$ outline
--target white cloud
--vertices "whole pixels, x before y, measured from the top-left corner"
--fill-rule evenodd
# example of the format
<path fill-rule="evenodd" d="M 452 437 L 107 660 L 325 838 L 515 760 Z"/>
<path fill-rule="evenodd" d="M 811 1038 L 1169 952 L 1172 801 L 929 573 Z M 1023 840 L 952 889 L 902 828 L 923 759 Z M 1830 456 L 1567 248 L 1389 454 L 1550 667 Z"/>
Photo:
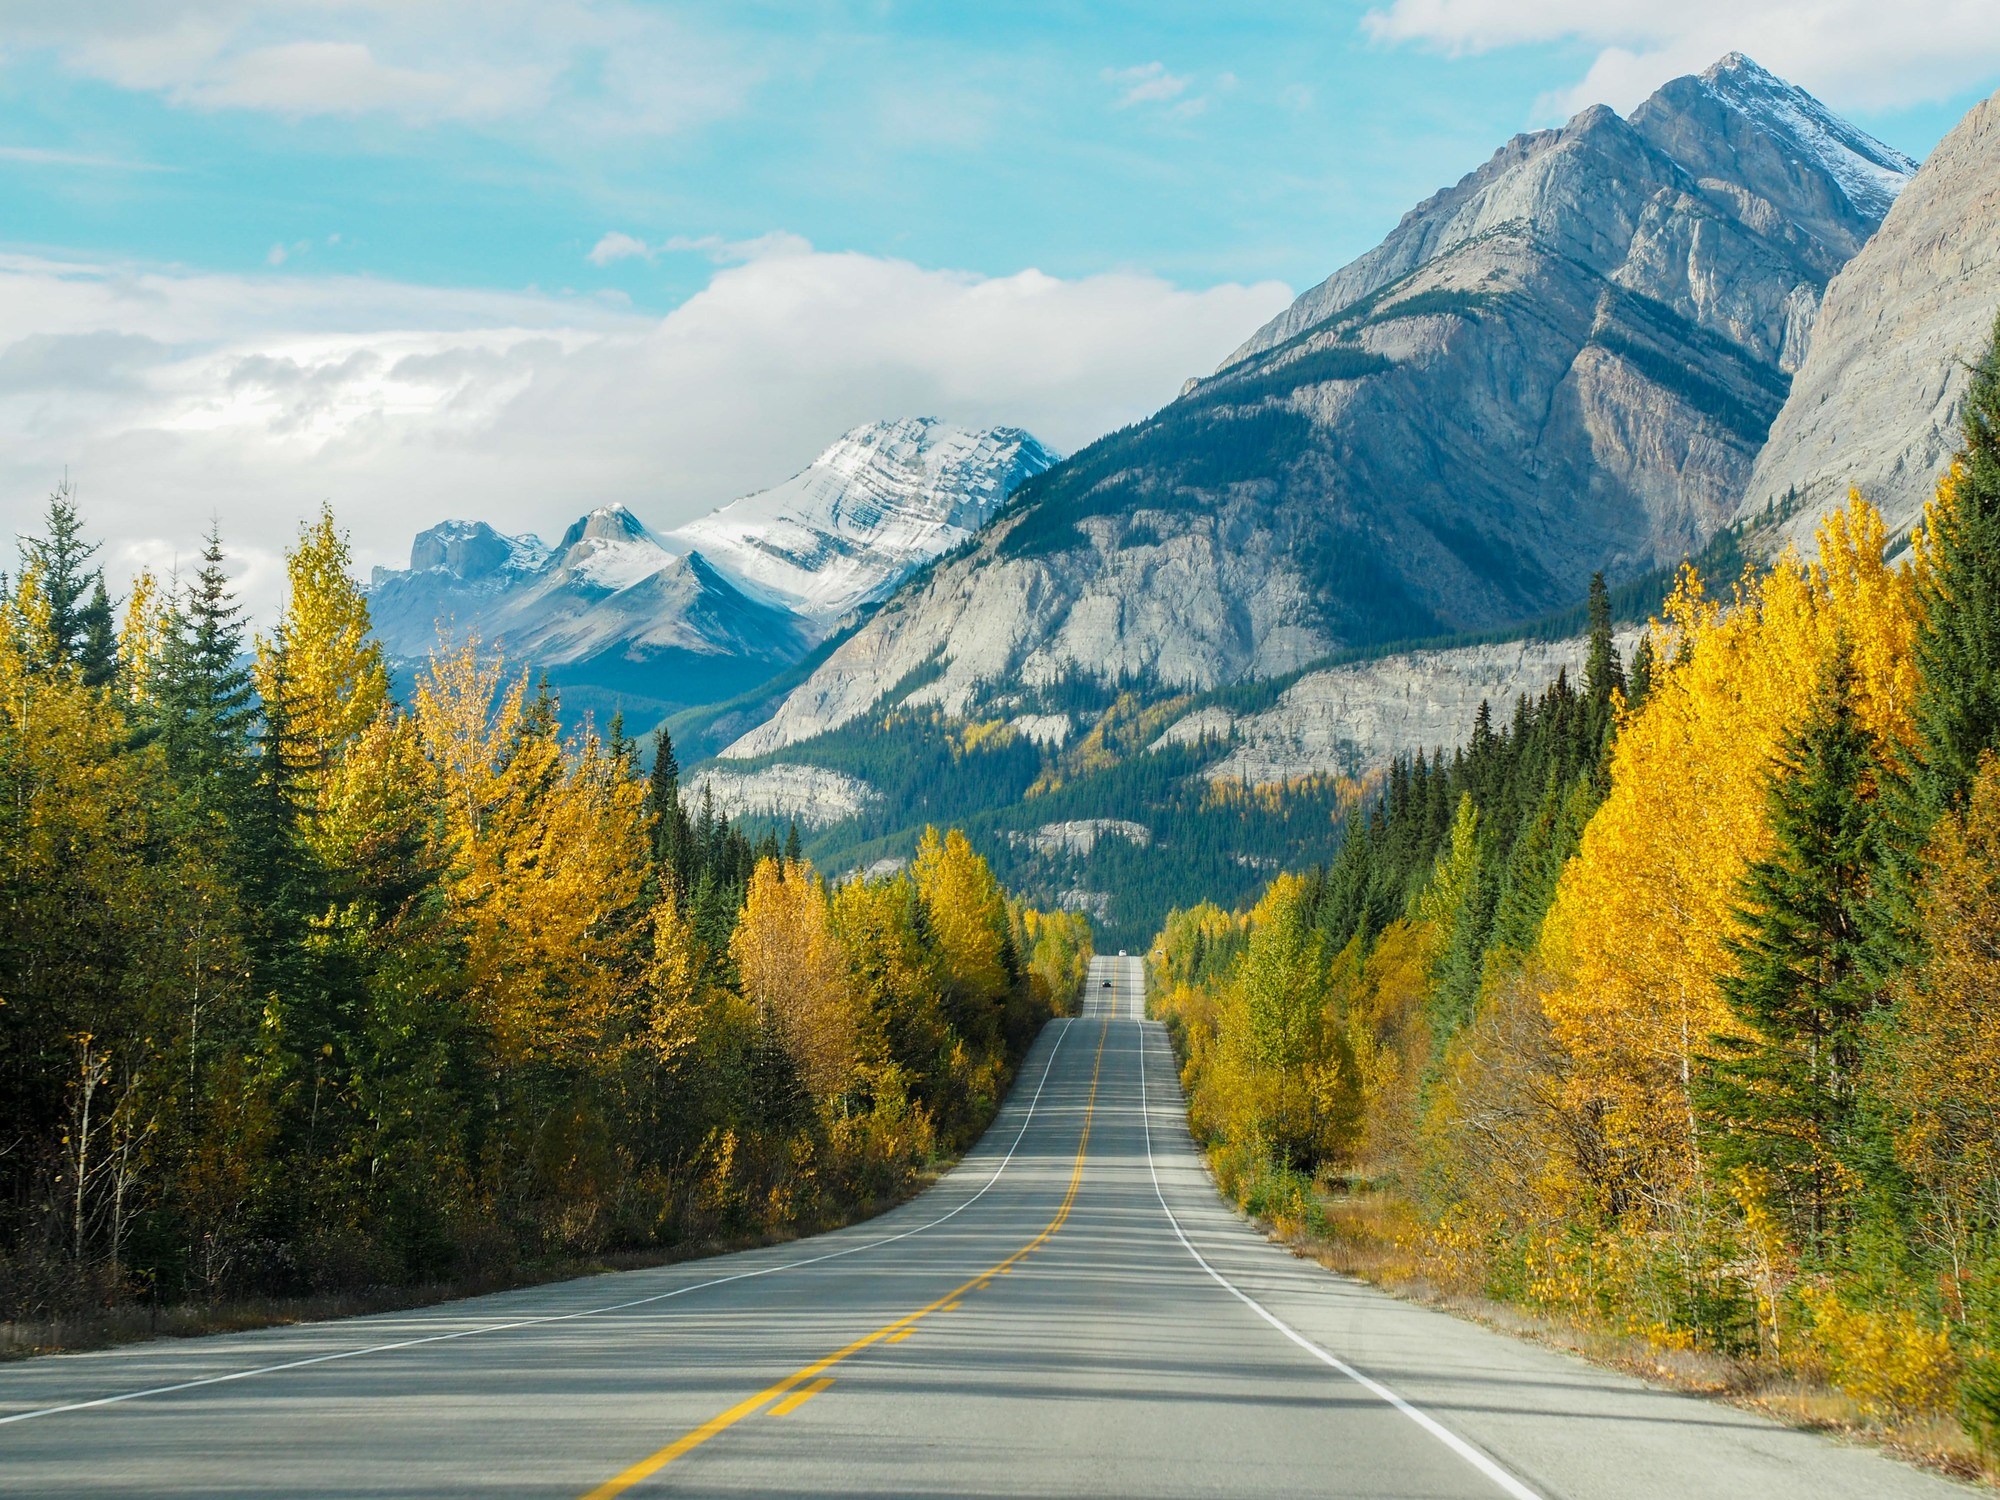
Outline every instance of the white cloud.
<path fill-rule="evenodd" d="M 302 516 L 326 498 L 353 532 L 363 563 L 403 563 L 413 531 L 449 516 L 477 516 L 509 530 L 556 531 L 591 505 L 619 499 L 662 528 L 795 472 L 838 433 L 873 418 L 927 412 L 970 423 L 1019 423 L 1066 451 L 1165 402 L 1186 375 L 1207 370 L 1290 297 L 1275 283 L 1190 292 L 1138 272 L 1064 280 L 1031 270 L 994 278 L 854 254 L 817 253 L 794 237 L 765 237 L 761 254 L 718 268 L 707 287 L 666 317 L 639 316 L 592 300 L 468 292 L 328 276 L 234 277 L 167 274 L 133 267 L 0 256 L 0 532 L 31 528 L 49 486 L 68 468 L 116 566 L 189 558 L 211 513 L 246 561 L 242 587 L 255 609 L 269 609 L 279 577 L 275 560 Z"/>
<path fill-rule="evenodd" d="M 586 258 L 593 264 L 602 267 L 627 259 L 653 259 L 656 253 L 646 242 L 622 231 L 613 230 L 604 234 L 587 254 Z"/>
<path fill-rule="evenodd" d="M 1101 77 L 1119 91 L 1113 108 L 1126 109 L 1142 104 L 1168 104 L 1186 92 L 1192 80 L 1189 76 L 1172 74 L 1158 61 L 1123 69 L 1104 69 Z"/>
<path fill-rule="evenodd" d="M 417 127 L 448 121 L 517 122 L 564 140 L 578 133 L 665 133 L 736 111 L 759 68 L 672 14 L 634 0 L 350 0 L 81 0 L 9 20 L 9 52 L 48 50 L 73 72 L 201 110 L 248 110 L 290 118 L 381 115 Z"/>
<path fill-rule="evenodd" d="M 1458 54 L 1533 43 L 1580 43 L 1599 50 L 1583 79 L 1545 99 L 1545 108 L 1565 113 L 1598 101 L 1627 109 L 1668 78 L 1703 68 L 1731 50 L 1745 52 L 1770 69 L 1825 97 L 1838 108 L 1892 107 L 1939 100 L 1991 82 L 2000 71 L 2000 7 L 1987 0 L 1678 0 L 1670 5 L 1654 0 L 1396 0 L 1368 15 L 1364 26 L 1378 41 L 1428 43 Z"/>

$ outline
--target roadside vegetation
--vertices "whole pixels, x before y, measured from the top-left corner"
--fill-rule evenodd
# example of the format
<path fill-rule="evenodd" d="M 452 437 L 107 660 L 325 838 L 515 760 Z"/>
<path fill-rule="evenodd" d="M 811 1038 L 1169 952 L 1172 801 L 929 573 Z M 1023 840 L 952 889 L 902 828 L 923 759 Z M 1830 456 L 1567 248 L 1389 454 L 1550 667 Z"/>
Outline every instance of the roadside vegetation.
<path fill-rule="evenodd" d="M 1466 750 L 1396 766 L 1331 865 L 1277 878 L 1247 914 L 1203 906 L 1172 915 L 1151 950 L 1158 1009 L 1176 1036 L 1194 1125 L 1226 1194 L 1338 1265 L 1813 1421 L 1868 1431 L 1967 1474 L 2000 1470 L 2000 343 L 1975 372 L 1958 455 L 1905 556 L 1860 496 L 1821 526 L 1811 559 L 1790 552 L 1717 592 L 1691 567 L 1627 665 L 1616 658 L 1601 584 L 1585 683 L 1560 682 L 1499 725 L 1483 710 Z"/>
<path fill-rule="evenodd" d="M 1041 1022 L 1073 1004 L 1092 949 L 1087 921 L 1013 902 L 960 833 L 928 830 L 906 874 L 831 890 L 796 850 L 681 806 L 672 749 L 662 734 L 649 773 L 619 725 L 562 733 L 554 695 L 474 646 L 440 650 L 406 704 L 396 702 L 334 517 L 323 512 L 288 555 L 289 596 L 270 636 L 247 640 L 212 536 L 190 581 L 140 579 L 118 620 L 70 497 L 58 492 L 0 602 L 0 1319 L 13 1349 L 135 1330 L 210 1328 L 294 1310 L 340 1310 L 805 1231 L 896 1201 L 983 1129 Z"/>

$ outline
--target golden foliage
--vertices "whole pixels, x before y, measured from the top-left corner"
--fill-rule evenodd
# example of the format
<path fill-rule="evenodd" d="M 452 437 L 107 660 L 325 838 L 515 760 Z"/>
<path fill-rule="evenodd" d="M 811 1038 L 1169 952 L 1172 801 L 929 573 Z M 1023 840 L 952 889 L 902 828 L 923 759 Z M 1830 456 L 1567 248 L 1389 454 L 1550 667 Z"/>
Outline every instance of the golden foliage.
<path fill-rule="evenodd" d="M 2000 763 L 1990 754 L 1983 760 L 1963 814 L 1945 816 L 1935 831 L 1923 865 L 1927 872 L 1917 917 L 1929 943 L 1923 962 L 1900 977 L 1894 991 L 1897 1003 L 1871 1085 L 1894 1121 L 1896 1156 L 1920 1186 L 1918 1212 L 1934 1237 L 1961 1258 L 1983 1205 L 2000 1202 L 2000 981 Z"/>
<path fill-rule="evenodd" d="M 927 912 L 940 957 L 956 991 L 974 1002 L 997 1003 L 1007 991 L 1007 977 L 1001 959 L 1007 923 L 1004 895 L 994 875 L 961 831 L 952 828 L 942 838 L 933 826 L 923 833 L 910 873 Z"/>
<path fill-rule="evenodd" d="M 307 805 L 317 807 L 327 778 L 338 756 L 381 712 L 388 702 L 388 676 L 380 644 L 372 636 L 366 597 L 350 575 L 351 553 L 345 536 L 336 527 L 330 506 L 323 505 L 317 520 L 303 527 L 296 546 L 286 555 L 289 596 L 271 639 L 258 639 L 255 680 L 267 713 L 281 730 Z"/>
<path fill-rule="evenodd" d="M 646 871 L 644 790 L 590 732 L 581 736 L 573 754 L 565 756 L 548 711 L 527 701 L 525 676 L 499 690 L 500 666 L 480 661 L 474 646 L 433 661 L 417 692 L 416 719 L 420 741 L 440 795 L 439 857 L 449 870 L 447 889 L 467 942 L 467 980 L 476 1005 L 509 1057 L 585 1060 L 638 1000 L 645 968 L 644 924 L 637 919 Z"/>
<path fill-rule="evenodd" d="M 766 859 L 758 863 L 730 945 L 746 996 L 756 1008 L 762 1025 L 777 1037 L 810 1093 L 824 1101 L 844 1092 L 858 1060 L 855 1005 L 844 954 L 834 932 L 824 887 L 809 864 Z"/>
<path fill-rule="evenodd" d="M 1647 703 L 1623 725 L 1611 760 L 1611 792 L 1585 832 L 1580 852 L 1565 871 L 1543 933 L 1542 953 L 1553 979 L 1544 1001 L 1556 1036 L 1577 1061 L 1572 1109 L 1600 1114 L 1608 1148 L 1645 1192 L 1670 1191 L 1698 1165 L 1690 1079 L 1711 1038 L 1734 1026 L 1715 979 L 1730 969 L 1740 883 L 1747 865 L 1767 850 L 1766 779 L 1781 736 L 1800 717 L 1840 642 L 1853 653 L 1859 716 L 1888 745 L 1910 737 L 1912 588 L 1910 571 L 1886 566 L 1881 518 L 1859 498 L 1820 527 L 1818 555 L 1810 567 L 1788 553 L 1762 581 L 1741 584 L 1733 607 L 1726 610 L 1706 597 L 1689 569 L 1654 632 L 1661 666 Z"/>

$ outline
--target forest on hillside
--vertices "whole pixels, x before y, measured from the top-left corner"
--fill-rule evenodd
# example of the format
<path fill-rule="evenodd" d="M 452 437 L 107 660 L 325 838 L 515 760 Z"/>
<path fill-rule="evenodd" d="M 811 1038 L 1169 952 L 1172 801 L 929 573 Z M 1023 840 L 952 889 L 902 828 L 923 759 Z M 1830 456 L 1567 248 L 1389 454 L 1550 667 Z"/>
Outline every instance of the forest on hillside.
<path fill-rule="evenodd" d="M 1277 878 L 1247 914 L 1203 904 L 1170 916 L 1151 953 L 1159 1011 L 1176 1034 L 1194 1124 L 1225 1188 L 1247 1208 L 1404 1282 L 1506 1302 L 1591 1329 L 1836 1389 L 1857 1421 L 1885 1426 L 1928 1448 L 1949 1428 L 2000 1459 L 2000 327 L 1964 405 L 1962 445 L 1906 554 L 1861 496 L 1821 524 L 1816 551 L 1714 583 L 1690 567 L 1628 665 L 1612 650 L 1608 597 L 1596 589 L 1587 677 L 1480 719 L 1462 753 L 1401 763 L 1331 864 Z"/>
<path fill-rule="evenodd" d="M 1012 901 L 960 832 L 927 830 L 905 875 L 830 888 L 796 850 L 682 808 L 670 751 L 646 773 L 620 725 L 563 733 L 555 693 L 472 646 L 440 650 L 404 704 L 395 700 L 341 531 L 323 511 L 287 556 L 288 597 L 269 635 L 249 637 L 211 533 L 194 577 L 168 586 L 144 575 L 116 610 L 70 495 L 59 490 L 0 598 L 0 1320 L 85 1319 L 111 1308 L 343 1293 L 414 1284 L 488 1285 L 614 1250 L 656 1250 L 811 1229 L 894 1200 L 983 1129 L 1040 1022 L 1074 1002 L 1091 950 L 1088 922 Z"/>

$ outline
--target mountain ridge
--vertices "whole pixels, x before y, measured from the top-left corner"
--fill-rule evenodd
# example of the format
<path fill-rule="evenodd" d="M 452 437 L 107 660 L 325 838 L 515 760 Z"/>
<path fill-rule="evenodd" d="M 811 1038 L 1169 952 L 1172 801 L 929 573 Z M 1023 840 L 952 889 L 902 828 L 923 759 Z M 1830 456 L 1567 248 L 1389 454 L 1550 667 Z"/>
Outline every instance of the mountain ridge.
<path fill-rule="evenodd" d="M 369 589 L 377 630 L 393 657 L 413 661 L 433 649 L 441 625 L 449 638 L 476 636 L 575 685 L 612 689 L 652 709 L 731 697 L 793 663 L 920 566 L 961 543 L 1002 508 L 1021 483 L 1056 460 L 1032 435 L 1014 427 L 971 431 L 931 417 L 874 422 L 848 432 L 784 484 L 738 499 L 676 530 L 655 533 L 624 503 L 597 506 L 574 521 L 552 547 L 533 535 L 507 536 L 483 521 L 448 520 L 425 530 L 413 542 L 409 569 L 376 568 Z"/>
<path fill-rule="evenodd" d="M 1386 240 L 1311 290 L 1169 406 L 1034 478 L 970 553 L 898 592 L 762 724 L 723 751 L 732 759 L 764 755 L 850 722 L 921 673 L 908 702 L 962 716 L 986 698 L 1039 691 L 1073 677 L 1176 692 L 1291 671 L 1343 648 L 1502 626 L 1571 603 L 1593 570 L 1633 577 L 1693 552 L 1735 515 L 1752 466 L 1808 347 L 1824 286 L 1868 236 L 1908 161 L 1738 55 L 1669 83 L 1625 118 L 1597 105 L 1558 129 L 1517 136 L 1480 167 L 1412 210 Z"/>

